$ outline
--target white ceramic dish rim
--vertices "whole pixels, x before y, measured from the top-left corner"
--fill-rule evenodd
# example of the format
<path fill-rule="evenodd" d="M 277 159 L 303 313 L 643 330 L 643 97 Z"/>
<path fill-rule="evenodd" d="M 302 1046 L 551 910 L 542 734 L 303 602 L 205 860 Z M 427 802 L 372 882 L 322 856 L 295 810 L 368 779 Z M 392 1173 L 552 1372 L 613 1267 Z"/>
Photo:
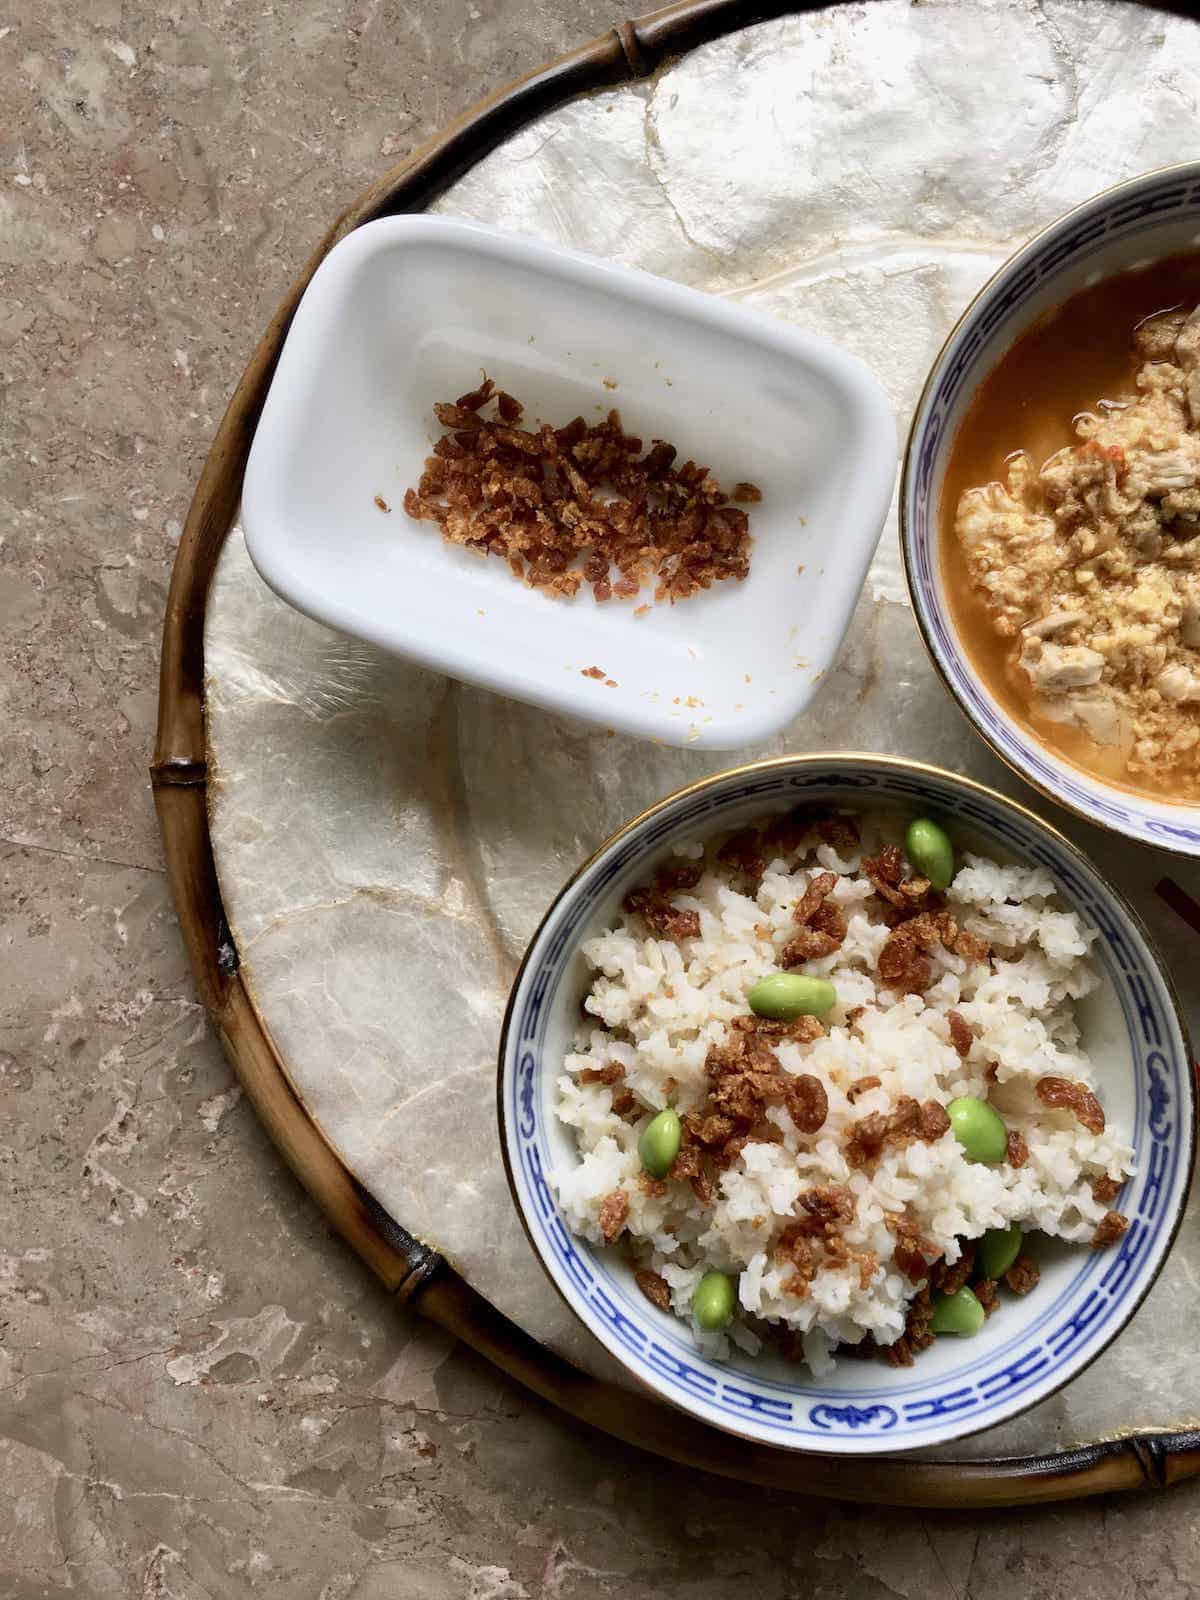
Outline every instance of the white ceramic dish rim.
<path fill-rule="evenodd" d="M 896 420 L 879 381 L 863 362 L 821 335 L 805 332 L 757 311 L 637 269 L 472 221 L 420 213 L 376 219 L 361 226 L 334 246 L 315 272 L 294 315 L 251 447 L 243 488 L 242 519 L 250 557 L 265 582 L 293 607 L 319 621 L 462 680 L 638 736 L 696 748 L 737 748 L 769 739 L 805 711 L 837 653 L 856 604 L 886 516 L 897 471 Z M 329 591 L 290 561 L 287 529 L 273 508 L 281 441 L 297 424 L 308 362 L 306 347 L 339 312 L 346 283 L 368 256 L 429 241 L 527 268 L 602 292 L 608 299 L 632 301 L 776 353 L 822 374 L 852 416 L 858 447 L 848 489 L 828 538 L 842 575 L 838 582 L 825 581 L 812 599 L 831 623 L 827 647 L 785 681 L 789 690 L 742 706 L 737 714 L 682 725 L 666 699 L 606 700 L 598 706 L 591 686 L 563 673 L 548 677 L 531 670 L 517 654 L 488 653 L 430 625 L 417 635 L 399 633 L 383 615 L 368 621 L 349 617 Z"/>
<path fill-rule="evenodd" d="M 921 485 L 934 475 L 939 454 L 951 448 L 954 436 L 942 434 L 938 403 L 940 383 L 966 381 L 976 386 L 995 363 L 979 360 L 980 347 L 1018 311 L 1025 296 L 1075 265 L 1081 251 L 1101 252 L 1095 241 L 1097 224 L 1117 213 L 1121 225 L 1142 222 L 1148 232 L 1171 215 L 1160 199 L 1164 194 L 1200 216 L 1200 162 L 1185 162 L 1139 175 L 1088 199 L 1051 222 L 1010 257 L 981 288 L 960 316 L 933 364 L 914 413 L 904 454 L 899 499 L 900 540 L 908 592 L 925 646 L 946 688 L 979 734 L 1005 764 L 1042 793 L 1085 819 L 1134 839 L 1181 854 L 1200 856 L 1200 806 L 1167 803 L 1108 783 L 1057 756 L 1045 743 L 1021 729 L 979 678 L 959 640 L 947 607 L 941 606 L 934 576 L 940 545 L 937 504 L 925 509 L 932 531 L 922 527 L 916 504 Z M 1119 215 L 1139 195 L 1147 197 L 1143 210 L 1128 219 Z M 954 403 L 954 389 L 945 409 Z"/>
<path fill-rule="evenodd" d="M 1196 1095 L 1187 1032 L 1169 975 L 1139 916 L 1073 844 L 1032 812 L 983 785 L 927 764 L 864 753 L 842 752 L 816 756 L 772 758 L 717 774 L 670 795 L 620 829 L 570 878 L 545 915 L 514 982 L 501 1034 L 497 1091 L 500 1141 L 511 1193 L 530 1242 L 552 1284 L 587 1328 L 637 1380 L 669 1403 L 740 1437 L 789 1449 L 856 1454 L 906 1450 L 942 1444 L 1007 1420 L 1052 1394 L 1091 1363 L 1119 1335 L 1152 1287 L 1183 1219 L 1195 1154 Z M 1057 1339 L 1050 1372 L 1034 1361 L 1042 1344 L 992 1373 L 992 1383 L 1017 1375 L 988 1394 L 984 1375 L 976 1392 L 991 1409 L 983 1422 L 966 1414 L 965 1387 L 940 1397 L 927 1394 L 941 1380 L 923 1381 L 919 1362 L 910 1379 L 897 1373 L 863 1396 L 871 1403 L 860 1408 L 837 1390 L 808 1410 L 810 1419 L 825 1413 L 803 1436 L 780 1420 L 787 1396 L 802 1388 L 759 1380 L 750 1372 L 700 1358 L 683 1324 L 616 1290 L 602 1255 L 566 1229 L 540 1172 L 532 1185 L 517 1123 L 531 1111 L 540 1060 L 523 1046 L 523 1009 L 531 999 L 536 1012 L 551 989 L 543 964 L 580 935 L 570 916 L 591 882 L 620 855 L 627 862 L 653 856 L 706 797 L 743 777 L 753 784 L 752 792 L 792 805 L 813 789 L 854 789 L 839 770 L 898 785 L 916 803 L 932 788 L 953 795 L 987 827 L 1033 834 L 1050 862 L 1060 857 L 1055 881 L 1087 885 L 1085 898 L 1104 903 L 1104 916 L 1091 916 L 1121 954 L 1122 972 L 1131 948 L 1139 949 L 1166 1027 L 1160 1039 L 1143 973 L 1130 968 L 1131 1003 L 1121 994 L 1121 1008 L 1134 1053 L 1138 1174 L 1133 1180 L 1134 1223 L 1110 1265 L 1088 1252 L 1067 1289 L 998 1351 L 952 1376 L 957 1385 L 965 1371 L 991 1366 L 1031 1337 L 1096 1278 L 1082 1305 L 1046 1337 L 1046 1349 Z M 687 1369 L 719 1371 L 725 1379 L 712 1399 L 679 1373 Z M 1144 1138 L 1175 1092 L 1179 1108 L 1165 1133 Z M 1150 1250 L 1136 1272 L 1135 1293 L 1114 1294 L 1129 1274 L 1144 1242 Z M 1173 1201 L 1149 1231 L 1166 1173 Z M 629 1332 L 639 1321 L 651 1331 L 636 1334 L 650 1355 L 631 1355 Z M 551 1258 L 564 1247 L 576 1266 L 563 1272 Z M 570 1275 L 582 1269 L 594 1282 L 586 1296 Z M 1153 1063 L 1157 1055 L 1172 1086 L 1167 1092 Z M 1113 1300 L 1084 1316 L 1102 1290 Z M 902 1412 L 912 1412 L 914 1424 L 895 1432 Z M 1139 1016 L 1146 1044 L 1138 1046 L 1133 1017 Z M 1143 1093 L 1136 1075 L 1140 1061 L 1149 1084 Z M 696 830 L 709 833 L 721 825 L 711 818 Z M 1139 1218 L 1152 1201 L 1143 1237 Z"/>

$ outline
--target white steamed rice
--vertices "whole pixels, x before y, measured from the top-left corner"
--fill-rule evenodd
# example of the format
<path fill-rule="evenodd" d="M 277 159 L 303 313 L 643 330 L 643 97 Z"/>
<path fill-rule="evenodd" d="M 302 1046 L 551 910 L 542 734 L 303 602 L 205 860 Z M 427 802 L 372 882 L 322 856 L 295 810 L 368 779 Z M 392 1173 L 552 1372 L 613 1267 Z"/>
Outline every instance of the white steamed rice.
<path fill-rule="evenodd" d="M 965 1241 L 1012 1222 L 1070 1241 L 1087 1242 L 1107 1209 L 1090 1191 L 1096 1176 L 1122 1179 L 1132 1171 L 1132 1152 L 1109 1132 L 1091 1134 L 1069 1112 L 1044 1108 L 1033 1091 L 1045 1074 L 1094 1084 L 1075 1018 L 1075 1003 L 1099 982 L 1087 955 L 1096 932 L 1059 906 L 1047 872 L 965 854 L 945 899 L 963 928 L 989 942 L 992 957 L 976 964 L 935 945 L 933 984 L 921 995 L 899 995 L 880 985 L 874 968 L 888 930 L 885 905 L 858 869 L 861 857 L 903 837 L 904 818 L 858 816 L 864 843 L 844 856 L 814 838 L 797 856 L 770 861 L 755 897 L 738 891 L 710 848 L 705 874 L 694 890 L 672 894 L 675 905 L 699 912 L 701 936 L 679 942 L 647 936 L 641 918 L 622 912 L 616 925 L 581 947 L 595 974 L 584 1008 L 596 1021 L 581 1026 L 559 1082 L 558 1117 L 575 1131 L 579 1163 L 556 1175 L 558 1198 L 571 1227 L 600 1244 L 599 1205 L 617 1189 L 629 1199 L 627 1232 L 641 1264 L 667 1280 L 674 1312 L 690 1321 L 691 1295 L 704 1272 L 714 1267 L 737 1276 L 741 1313 L 726 1334 L 747 1351 L 760 1348 L 747 1317 L 785 1325 L 800 1335 L 805 1359 L 817 1374 L 829 1369 L 833 1347 L 871 1334 L 883 1346 L 900 1337 L 916 1287 L 896 1266 L 885 1213 L 905 1213 L 953 1264 Z M 670 1102 L 683 1114 L 704 1104 L 708 1048 L 725 1039 L 731 1019 L 748 1014 L 746 995 L 758 978 L 778 969 L 780 952 L 796 931 L 791 909 L 812 877 L 827 869 L 840 875 L 830 898 L 849 918 L 843 947 L 803 969 L 832 979 L 839 997 L 821 1040 L 773 1045 L 784 1070 L 817 1075 L 828 1093 L 828 1119 L 816 1135 L 800 1134 L 781 1105 L 766 1113 L 782 1132 L 782 1143 L 753 1142 L 718 1179 L 713 1205 L 702 1205 L 687 1181 L 668 1180 L 664 1196 L 648 1194 L 639 1182 L 638 1136 L 652 1114 Z M 868 1171 L 850 1167 L 842 1151 L 847 1126 L 868 1113 L 892 1111 L 900 1095 L 947 1103 L 962 1094 L 988 1098 L 1030 1149 L 1023 1168 L 968 1161 L 951 1131 L 935 1141 L 889 1144 Z M 850 1187 L 855 1213 L 842 1232 L 849 1249 L 876 1254 L 879 1264 L 864 1289 L 856 1265 L 819 1268 L 803 1298 L 784 1288 L 793 1268 L 773 1260 L 773 1245 L 794 1216 L 800 1191 L 832 1182 Z M 580 1071 L 620 1061 L 640 1109 L 629 1121 L 613 1113 L 611 1088 L 577 1081 Z M 952 1046 L 946 1013 L 958 1010 L 977 1036 L 966 1060 Z M 727 1338 L 692 1325 L 697 1342 L 711 1355 L 724 1354 Z M 869 1073 L 883 1080 L 851 1105 L 844 1089 Z M 676 856 L 705 857 L 704 845 L 677 847 Z M 851 1031 L 846 1013 L 865 1006 Z"/>

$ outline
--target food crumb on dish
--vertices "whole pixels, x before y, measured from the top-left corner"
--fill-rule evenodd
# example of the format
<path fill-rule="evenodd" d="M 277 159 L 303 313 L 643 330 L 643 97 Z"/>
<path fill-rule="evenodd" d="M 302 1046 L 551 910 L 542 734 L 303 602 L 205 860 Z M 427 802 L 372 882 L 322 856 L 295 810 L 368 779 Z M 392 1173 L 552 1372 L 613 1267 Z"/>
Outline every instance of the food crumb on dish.
<path fill-rule="evenodd" d="M 374 504 L 379 510 L 386 513 L 390 513 L 391 507 L 381 495 L 377 494 L 374 497 Z"/>
<path fill-rule="evenodd" d="M 707 467 L 688 459 L 680 463 L 675 445 L 654 439 L 643 455 L 643 439 L 627 433 L 615 408 L 590 426 L 581 415 L 560 428 L 520 426 L 525 407 L 484 373 L 481 383 L 452 402 L 436 402 L 433 411 L 446 432 L 437 440 L 416 488 L 406 489 L 403 506 L 411 519 L 437 522 L 445 542 L 505 559 L 514 576 L 551 597 L 572 598 L 587 582 L 597 603 L 635 598 L 645 584 L 654 584 L 654 598 L 675 603 L 726 579 L 742 580 L 749 574 L 751 542 L 748 514 L 730 499 Z M 757 487 L 740 481 L 737 487 L 744 500 Z"/>
<path fill-rule="evenodd" d="M 605 686 L 610 687 L 619 687 L 617 680 L 610 678 L 605 678 Z"/>
<path fill-rule="evenodd" d="M 619 387 L 618 380 L 607 378 L 603 378 L 602 381 L 604 387 L 610 390 L 614 390 Z"/>
<path fill-rule="evenodd" d="M 606 679 L 607 675 L 604 669 L 598 666 L 595 665 L 581 670 L 581 675 L 594 680 L 602 680 Z"/>
<path fill-rule="evenodd" d="M 652 608 L 648 603 L 644 603 L 635 608 L 632 615 L 636 618 L 640 618 L 650 613 Z"/>
<path fill-rule="evenodd" d="M 904 1366 L 942 1334 L 975 1332 L 1008 1295 L 1033 1292 L 1040 1270 L 1024 1248 L 1029 1231 L 1100 1249 L 1119 1240 L 1128 1223 L 1111 1204 L 1133 1167 L 1133 1152 L 1106 1126 L 1076 1022 L 1075 1003 L 1099 985 L 1089 954 L 1097 931 L 1060 904 L 1048 872 L 953 849 L 943 871 L 925 835 L 893 813 L 850 813 L 808 804 L 738 833 L 676 846 L 649 881 L 630 890 L 615 924 L 581 945 L 592 974 L 583 1018 L 557 1081 L 557 1115 L 573 1134 L 580 1161 L 553 1178 L 567 1223 L 595 1243 L 620 1241 L 638 1271 L 656 1277 L 654 1301 L 690 1323 L 705 1353 L 724 1356 L 727 1338 L 753 1354 L 767 1338 L 823 1376 L 839 1355 L 875 1355 Z M 699 1285 L 714 1273 L 730 1279 L 724 1319 L 712 1319 Z M 950 1298 L 975 1316 L 970 1329 L 945 1321 Z M 647 1130 L 668 1108 L 677 1120 L 648 1141 Z"/>

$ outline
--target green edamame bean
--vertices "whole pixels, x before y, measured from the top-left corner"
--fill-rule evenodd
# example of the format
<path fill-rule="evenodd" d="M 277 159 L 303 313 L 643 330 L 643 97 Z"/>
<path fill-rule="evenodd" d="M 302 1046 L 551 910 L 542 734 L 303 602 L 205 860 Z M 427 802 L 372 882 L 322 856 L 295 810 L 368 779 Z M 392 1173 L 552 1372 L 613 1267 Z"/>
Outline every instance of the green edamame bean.
<path fill-rule="evenodd" d="M 965 1095 L 950 1102 L 946 1109 L 951 1122 L 951 1128 L 967 1159 L 987 1164 L 1002 1162 L 1007 1156 L 1007 1128 L 1000 1116 L 986 1101 Z"/>
<path fill-rule="evenodd" d="M 977 1248 L 977 1265 L 982 1275 L 989 1279 L 999 1279 L 1012 1266 L 1020 1252 L 1023 1236 L 1021 1227 L 1015 1223 L 1005 1229 L 990 1229 L 983 1235 Z"/>
<path fill-rule="evenodd" d="M 928 879 L 933 888 L 940 891 L 948 888 L 953 878 L 955 866 L 953 846 L 947 834 L 936 822 L 928 818 L 918 818 L 908 827 L 905 840 L 905 853 L 918 874 Z"/>
<path fill-rule="evenodd" d="M 717 1270 L 710 1270 L 704 1274 L 694 1292 L 692 1302 L 692 1311 L 697 1324 L 705 1330 L 714 1331 L 724 1328 L 732 1320 L 736 1301 L 734 1281 L 731 1277 Z"/>
<path fill-rule="evenodd" d="M 935 1295 L 932 1319 L 930 1325 L 934 1334 L 953 1334 L 968 1337 L 978 1333 L 986 1320 L 983 1306 L 970 1289 L 964 1286 L 952 1295 Z"/>
<path fill-rule="evenodd" d="M 832 1008 L 837 999 L 834 987 L 828 980 L 797 973 L 778 972 L 760 979 L 750 990 L 747 1001 L 755 1015 L 775 1020 L 790 1021 L 804 1015 L 822 1016 Z"/>
<path fill-rule="evenodd" d="M 661 1179 L 666 1177 L 679 1152 L 681 1140 L 681 1122 L 676 1111 L 669 1107 L 660 1112 L 649 1122 L 639 1138 L 638 1147 L 639 1156 L 646 1171 L 654 1178 Z"/>

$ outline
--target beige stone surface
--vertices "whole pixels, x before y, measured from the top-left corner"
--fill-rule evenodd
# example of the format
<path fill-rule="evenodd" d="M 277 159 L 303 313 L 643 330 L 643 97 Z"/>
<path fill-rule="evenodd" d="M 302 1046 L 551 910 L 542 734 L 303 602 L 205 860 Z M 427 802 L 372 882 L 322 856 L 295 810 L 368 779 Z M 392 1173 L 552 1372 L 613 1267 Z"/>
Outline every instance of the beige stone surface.
<path fill-rule="evenodd" d="M 226 397 L 290 275 L 334 211 L 383 167 L 487 88 L 596 32 L 612 15 L 593 0 L 285 0 L 259 7 L 163 0 L 32 1 L 0 12 L 0 1116 L 0 1597 L 171 1600 L 268 1594 L 294 1600 L 583 1600 L 604 1596 L 985 1600 L 1001 1595 L 1181 1599 L 1200 1588 L 1197 1491 L 1023 1514 L 918 1515 L 800 1502 L 696 1478 L 574 1429 L 466 1352 L 396 1311 L 316 1215 L 260 1132 L 196 1003 L 164 879 L 147 783 L 161 606 L 187 497 Z"/>

